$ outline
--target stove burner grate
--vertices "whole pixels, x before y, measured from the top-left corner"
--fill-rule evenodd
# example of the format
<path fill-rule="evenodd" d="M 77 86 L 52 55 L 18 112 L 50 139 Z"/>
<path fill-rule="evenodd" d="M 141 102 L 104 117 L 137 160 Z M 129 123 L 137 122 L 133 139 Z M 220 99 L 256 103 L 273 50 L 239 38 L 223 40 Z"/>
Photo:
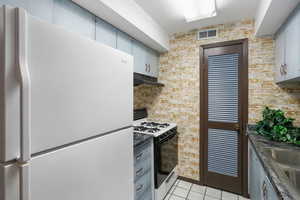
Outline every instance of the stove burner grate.
<path fill-rule="evenodd" d="M 171 124 L 166 123 L 162 123 L 152 122 L 142 122 L 141 124 L 142 126 L 153 127 L 165 128 L 169 126 Z"/>

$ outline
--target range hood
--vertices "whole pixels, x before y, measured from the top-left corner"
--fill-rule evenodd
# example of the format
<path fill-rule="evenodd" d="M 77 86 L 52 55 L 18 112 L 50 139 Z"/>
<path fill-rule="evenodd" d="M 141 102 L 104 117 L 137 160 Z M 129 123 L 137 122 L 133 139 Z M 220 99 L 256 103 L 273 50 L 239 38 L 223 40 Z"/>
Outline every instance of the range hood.
<path fill-rule="evenodd" d="M 152 77 L 145 75 L 137 73 L 134 73 L 134 86 L 137 86 L 143 84 L 149 85 L 164 86 L 164 84 L 158 82 L 158 79 L 154 77 Z"/>

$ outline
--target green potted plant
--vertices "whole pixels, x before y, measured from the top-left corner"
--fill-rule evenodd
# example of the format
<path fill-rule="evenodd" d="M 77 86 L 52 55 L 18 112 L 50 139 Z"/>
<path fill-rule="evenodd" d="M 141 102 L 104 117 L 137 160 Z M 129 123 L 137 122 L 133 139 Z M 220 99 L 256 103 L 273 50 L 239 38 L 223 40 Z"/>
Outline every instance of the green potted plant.
<path fill-rule="evenodd" d="M 299 127 L 295 127 L 293 124 L 294 119 L 285 116 L 284 112 L 282 110 L 278 109 L 271 109 L 267 107 L 262 111 L 263 118 L 261 121 L 257 122 L 256 126 L 256 130 L 258 134 L 263 136 L 271 140 L 279 142 L 283 142 L 293 144 L 300 146 L 300 129 Z"/>

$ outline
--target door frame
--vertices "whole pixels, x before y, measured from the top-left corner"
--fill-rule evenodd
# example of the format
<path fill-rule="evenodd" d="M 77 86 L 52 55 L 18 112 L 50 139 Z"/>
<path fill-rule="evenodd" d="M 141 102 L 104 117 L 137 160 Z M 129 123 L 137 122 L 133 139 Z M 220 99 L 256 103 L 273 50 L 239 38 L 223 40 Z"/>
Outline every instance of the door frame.
<path fill-rule="evenodd" d="M 242 177 L 242 195 L 249 198 L 248 189 L 248 137 L 246 133 L 248 121 L 248 38 L 244 39 L 229 41 L 215 43 L 203 45 L 200 46 L 200 60 L 199 64 L 200 72 L 200 127 L 199 131 L 200 145 L 199 151 L 200 159 L 199 158 L 200 166 L 200 178 L 199 182 L 201 185 L 205 185 L 204 179 L 205 175 L 204 173 L 205 165 L 204 167 L 205 159 L 205 147 L 207 143 L 205 136 L 206 124 L 205 121 L 201 120 L 205 118 L 205 113 L 201 111 L 204 111 L 207 105 L 207 101 L 205 97 L 207 87 L 205 87 L 206 81 L 205 73 L 204 56 L 204 51 L 205 49 L 235 45 L 242 45 L 243 58 L 241 62 L 243 67 L 241 67 L 241 71 L 240 90 L 240 100 L 243 102 L 241 106 L 242 111 L 241 120 L 242 125 L 240 129 L 242 136 L 241 142 L 242 156 L 242 164 L 241 162 L 242 170 L 241 169 Z"/>

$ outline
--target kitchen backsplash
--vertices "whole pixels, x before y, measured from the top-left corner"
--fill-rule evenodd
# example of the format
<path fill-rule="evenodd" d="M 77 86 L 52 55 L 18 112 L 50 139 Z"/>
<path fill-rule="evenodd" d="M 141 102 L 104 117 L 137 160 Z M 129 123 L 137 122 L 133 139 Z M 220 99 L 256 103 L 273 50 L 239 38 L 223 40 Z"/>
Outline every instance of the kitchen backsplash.
<path fill-rule="evenodd" d="M 201 40 L 196 40 L 196 31 L 180 34 L 175 34 L 170 41 L 170 51 L 160 56 L 160 68 L 159 81 L 165 84 L 165 87 L 145 86 L 142 85 L 135 88 L 134 93 L 134 107 L 139 108 L 148 107 L 149 117 L 155 120 L 174 122 L 178 123 L 179 141 L 179 165 L 178 169 L 179 175 L 189 178 L 199 180 L 199 119 L 199 97 L 200 93 L 199 80 L 199 46 L 205 44 L 247 38 L 249 39 L 249 123 L 252 124 L 260 119 L 262 110 L 266 105 L 272 108 L 279 108 L 287 112 L 290 117 L 296 118 L 296 125 L 300 125 L 300 89 L 283 89 L 274 83 L 274 74 L 273 70 L 275 61 L 274 54 L 274 40 L 270 37 L 258 38 L 254 37 L 254 20 L 244 20 L 235 23 L 206 27 L 202 29 L 213 28 L 218 28 L 218 38 Z"/>

